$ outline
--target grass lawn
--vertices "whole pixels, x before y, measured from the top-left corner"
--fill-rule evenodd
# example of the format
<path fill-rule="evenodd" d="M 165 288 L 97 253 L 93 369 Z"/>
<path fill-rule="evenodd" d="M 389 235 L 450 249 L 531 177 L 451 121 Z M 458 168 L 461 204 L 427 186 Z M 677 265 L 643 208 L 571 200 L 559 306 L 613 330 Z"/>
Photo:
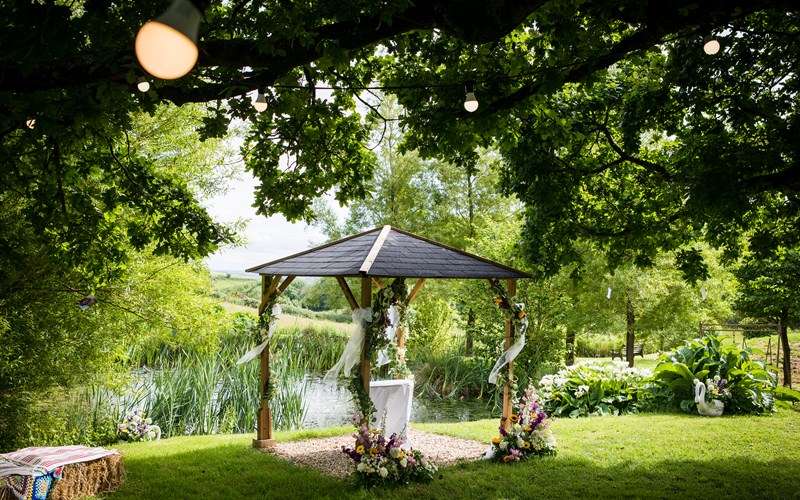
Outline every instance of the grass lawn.
<path fill-rule="evenodd" d="M 309 469 L 297 467 L 249 447 L 253 435 L 183 437 L 153 442 L 120 445 L 128 472 L 127 484 L 105 498 L 119 499 L 162 498 L 386 498 L 520 498 L 796 498 L 800 490 L 800 442 L 796 439 L 800 424 L 800 412 L 784 410 L 768 417 L 733 417 L 711 418 L 674 414 L 657 414 L 558 420 L 553 426 L 559 446 L 559 455 L 515 464 L 472 462 L 441 469 L 441 478 L 428 485 L 414 485 L 386 490 L 364 490 Z M 496 419 L 456 424 L 415 424 L 414 428 L 488 442 L 496 432 Z M 277 438 L 284 441 L 350 432 L 348 428 L 277 433 Z"/>

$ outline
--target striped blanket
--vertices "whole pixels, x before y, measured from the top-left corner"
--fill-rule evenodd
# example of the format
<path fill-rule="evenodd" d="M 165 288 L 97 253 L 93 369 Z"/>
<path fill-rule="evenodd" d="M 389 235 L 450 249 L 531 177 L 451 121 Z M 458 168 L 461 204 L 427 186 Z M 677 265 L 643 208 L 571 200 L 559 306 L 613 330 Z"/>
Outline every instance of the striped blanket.
<path fill-rule="evenodd" d="M 0 455 L 0 478 L 20 500 L 45 500 L 56 480 L 61 479 L 64 465 L 74 463 L 92 461 L 117 453 L 117 450 L 110 450 L 80 446 L 66 446 L 62 447 L 31 447 Z"/>

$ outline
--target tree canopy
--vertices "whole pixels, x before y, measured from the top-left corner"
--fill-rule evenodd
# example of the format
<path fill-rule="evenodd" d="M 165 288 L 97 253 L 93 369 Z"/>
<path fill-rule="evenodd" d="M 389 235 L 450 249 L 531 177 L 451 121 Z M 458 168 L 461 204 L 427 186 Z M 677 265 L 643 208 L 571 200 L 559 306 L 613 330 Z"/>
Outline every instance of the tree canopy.
<path fill-rule="evenodd" d="M 136 29 L 165 9 L 164 1 L 65 1 L 4 1 L 0 82 L 0 134 L 4 167 L 0 176 L 1 193 L 26 193 L 31 201 L 24 209 L 39 230 L 59 233 L 59 243 L 75 247 L 96 239 L 113 240 L 119 231 L 137 243 L 182 256 L 208 253 L 231 236 L 209 219 L 179 181 L 127 149 L 123 138 L 133 111 L 155 109 L 156 102 L 208 103 L 200 137 L 222 136 L 232 119 L 250 123 L 243 149 L 246 165 L 260 181 L 253 203 L 263 215 L 282 213 L 292 220 L 313 218 L 312 201 L 332 188 L 341 202 L 362 197 L 374 169 L 369 130 L 379 111 L 367 95 L 371 87 L 396 95 L 405 111 L 400 120 L 409 133 L 403 147 L 468 168 L 477 161 L 479 147 L 497 147 L 505 161 L 505 187 L 527 205 L 525 248 L 537 270 L 552 275 L 562 264 L 581 261 L 570 245 L 577 236 L 590 236 L 610 250 L 611 262 L 651 263 L 657 251 L 675 250 L 683 270 L 693 279 L 706 276 L 702 260 L 691 245 L 703 236 L 735 257 L 743 234 L 756 247 L 767 251 L 797 238 L 798 143 L 797 130 L 798 5 L 791 1 L 576 1 L 433 0 L 426 2 L 354 0 L 339 2 L 212 2 L 204 12 L 197 67 L 182 79 L 154 82 L 150 93 L 136 93 L 134 84 L 142 72 L 132 51 Z M 99 217 L 121 206 L 132 206 L 142 219 L 121 227 Z M 472 81 L 481 106 L 474 114 L 463 110 L 464 84 Z M 702 39 L 711 33 L 721 41 L 722 49 L 714 58 L 702 53 Z M 260 88 L 268 95 L 268 111 L 256 113 L 250 104 L 253 91 Z M 357 104 L 372 110 L 370 120 L 357 113 Z M 330 98 L 320 94 L 323 87 L 332 87 Z M 24 126 L 35 117 L 33 130 Z"/>

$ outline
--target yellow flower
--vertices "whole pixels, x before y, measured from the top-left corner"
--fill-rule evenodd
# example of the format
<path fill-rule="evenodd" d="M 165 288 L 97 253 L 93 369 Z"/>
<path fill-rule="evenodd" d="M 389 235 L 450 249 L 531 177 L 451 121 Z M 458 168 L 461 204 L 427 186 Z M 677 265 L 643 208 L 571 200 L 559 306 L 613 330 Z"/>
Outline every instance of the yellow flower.
<path fill-rule="evenodd" d="M 363 445 L 358 445 L 356 449 L 356 452 L 360 454 L 363 454 L 365 449 Z"/>
<path fill-rule="evenodd" d="M 499 444 L 501 442 L 501 438 L 499 437 L 496 437 L 492 438 L 492 443 L 495 444 Z"/>
<path fill-rule="evenodd" d="M 520 319 L 524 318 L 526 315 L 524 311 L 520 310 L 517 314 L 517 317 Z"/>
<path fill-rule="evenodd" d="M 498 304 L 503 302 L 503 299 L 498 297 L 493 298 L 494 302 Z"/>
<path fill-rule="evenodd" d="M 503 460 L 506 462 L 508 462 L 513 458 L 509 455 L 505 456 L 504 455 Z"/>
<path fill-rule="evenodd" d="M 370 448 L 370 455 L 374 456 L 378 454 L 379 452 L 379 450 L 378 449 L 373 447 L 374 448 Z"/>
<path fill-rule="evenodd" d="M 526 441 L 525 440 L 523 448 L 528 449 L 529 449 L 531 445 L 530 446 L 530 442 Z"/>
<path fill-rule="evenodd" d="M 511 414 L 510 417 L 509 416 L 511 422 L 514 423 L 518 422 L 519 418 L 517 414 Z"/>
<path fill-rule="evenodd" d="M 397 458 L 400 459 L 402 459 L 404 456 L 403 452 L 401 450 L 398 454 Z"/>
<path fill-rule="evenodd" d="M 529 426 L 525 426 L 524 429 L 525 432 L 531 432 L 532 430 L 533 429 Z"/>

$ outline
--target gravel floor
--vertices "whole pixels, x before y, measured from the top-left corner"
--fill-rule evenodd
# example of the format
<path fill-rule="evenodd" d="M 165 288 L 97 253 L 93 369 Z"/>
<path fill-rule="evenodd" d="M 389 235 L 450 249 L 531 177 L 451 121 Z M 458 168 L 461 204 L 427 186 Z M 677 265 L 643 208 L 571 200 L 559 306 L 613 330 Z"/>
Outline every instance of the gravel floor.
<path fill-rule="evenodd" d="M 264 450 L 297 465 L 315 468 L 326 474 L 339 478 L 346 478 L 351 470 L 350 459 L 341 452 L 341 446 L 353 447 L 354 439 L 349 435 L 325 438 L 286 442 L 279 442 L 274 448 L 265 448 Z M 489 447 L 488 443 L 484 443 L 425 432 L 412 429 L 409 433 L 414 449 L 418 449 L 428 454 L 437 466 L 451 465 L 463 460 L 477 460 L 481 458 Z"/>

